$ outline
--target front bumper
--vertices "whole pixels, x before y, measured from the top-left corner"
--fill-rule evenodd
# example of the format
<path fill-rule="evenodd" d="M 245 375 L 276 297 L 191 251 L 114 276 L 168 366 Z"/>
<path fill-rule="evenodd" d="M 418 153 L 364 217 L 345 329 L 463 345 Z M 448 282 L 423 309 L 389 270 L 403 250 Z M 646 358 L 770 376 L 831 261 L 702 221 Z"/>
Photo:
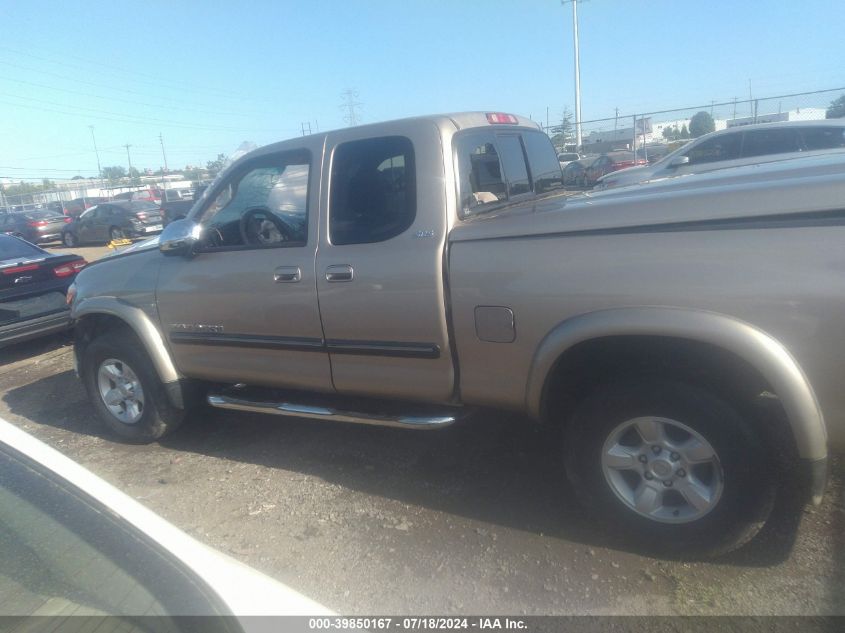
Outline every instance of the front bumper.
<path fill-rule="evenodd" d="M 813 505 L 820 505 L 828 482 L 829 466 L 829 458 L 826 457 L 818 460 L 800 459 L 800 474 L 804 489 L 806 490 Z"/>

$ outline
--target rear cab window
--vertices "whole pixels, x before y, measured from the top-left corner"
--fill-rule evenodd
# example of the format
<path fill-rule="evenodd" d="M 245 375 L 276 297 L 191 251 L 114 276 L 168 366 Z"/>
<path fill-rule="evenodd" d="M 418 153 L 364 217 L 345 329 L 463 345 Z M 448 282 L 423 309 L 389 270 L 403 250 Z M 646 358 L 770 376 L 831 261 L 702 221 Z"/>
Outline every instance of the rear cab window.
<path fill-rule="evenodd" d="M 542 132 L 530 130 L 510 130 L 498 132 L 483 129 L 470 131 L 457 135 L 453 144 L 458 172 L 460 215 L 466 217 L 487 211 L 502 203 L 514 201 L 562 188 L 562 173 L 556 152 L 548 136 Z"/>

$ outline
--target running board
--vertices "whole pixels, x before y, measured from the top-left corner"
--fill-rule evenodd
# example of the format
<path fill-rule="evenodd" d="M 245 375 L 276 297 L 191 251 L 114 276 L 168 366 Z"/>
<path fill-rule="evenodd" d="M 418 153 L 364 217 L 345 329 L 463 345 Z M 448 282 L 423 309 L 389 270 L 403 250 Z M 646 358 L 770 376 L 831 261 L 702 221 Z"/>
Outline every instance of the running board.
<path fill-rule="evenodd" d="M 441 428 L 451 425 L 463 416 L 456 413 L 419 415 L 366 413 L 347 411 L 328 407 L 307 405 L 290 402 L 268 402 L 249 400 L 221 394 L 209 394 L 206 399 L 209 405 L 216 408 L 294 417 L 302 417 L 333 421 L 422 430 Z"/>

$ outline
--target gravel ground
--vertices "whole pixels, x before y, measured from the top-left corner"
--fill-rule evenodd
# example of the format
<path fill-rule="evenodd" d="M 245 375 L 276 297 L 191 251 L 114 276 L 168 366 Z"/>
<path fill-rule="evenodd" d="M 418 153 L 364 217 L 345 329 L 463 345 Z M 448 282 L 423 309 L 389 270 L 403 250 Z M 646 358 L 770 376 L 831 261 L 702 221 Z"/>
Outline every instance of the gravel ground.
<path fill-rule="evenodd" d="M 4 349 L 0 369 L 0 415 L 20 426 L 128 493 L 195 537 L 284 582 L 333 609 L 346 614 L 673 614 L 800 615 L 845 614 L 845 519 L 843 459 L 834 463 L 832 483 L 823 505 L 794 514 L 785 509 L 772 519 L 766 534 L 751 547 L 718 562 L 661 561 L 619 545 L 581 513 L 554 466 L 556 448 L 527 421 L 515 416 L 487 414 L 440 431 L 424 433 L 205 410 L 196 413 L 180 430 L 160 443 L 144 446 L 122 445 L 101 429 L 72 370 L 72 354 L 67 337 L 55 337 Z"/>

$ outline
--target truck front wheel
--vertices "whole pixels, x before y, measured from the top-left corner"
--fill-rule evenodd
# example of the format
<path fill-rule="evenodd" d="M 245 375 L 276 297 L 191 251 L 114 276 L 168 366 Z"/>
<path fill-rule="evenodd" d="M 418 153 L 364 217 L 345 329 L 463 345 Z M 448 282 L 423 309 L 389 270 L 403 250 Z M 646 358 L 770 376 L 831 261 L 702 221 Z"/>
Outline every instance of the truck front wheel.
<path fill-rule="evenodd" d="M 171 405 L 166 392 L 140 342 L 131 332 L 120 330 L 106 333 L 88 344 L 81 355 L 80 372 L 89 397 L 101 419 L 108 428 L 123 439 L 135 443 L 147 443 L 159 439 L 180 425 L 186 412 Z"/>
<path fill-rule="evenodd" d="M 680 382 L 655 379 L 645 381 L 601 386 L 581 402 L 566 429 L 566 471 L 578 497 L 643 547 L 664 555 L 715 556 L 737 548 L 756 535 L 771 510 L 774 496 L 772 465 L 749 420 L 727 400 L 708 390 Z"/>

